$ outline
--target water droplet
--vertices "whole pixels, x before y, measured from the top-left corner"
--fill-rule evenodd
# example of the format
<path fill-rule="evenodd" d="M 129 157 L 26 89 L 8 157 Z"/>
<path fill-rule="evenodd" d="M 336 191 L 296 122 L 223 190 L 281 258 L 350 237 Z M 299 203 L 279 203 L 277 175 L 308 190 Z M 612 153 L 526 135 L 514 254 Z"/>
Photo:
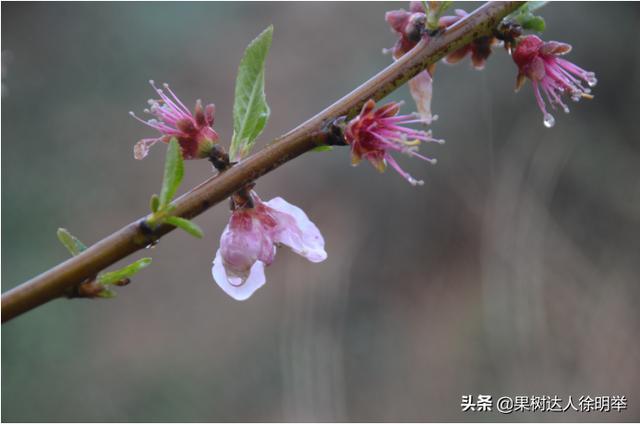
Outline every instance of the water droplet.
<path fill-rule="evenodd" d="M 564 105 L 563 104 L 563 109 L 566 114 L 570 113 L 570 110 L 568 106 Z"/>
<path fill-rule="evenodd" d="M 596 77 L 595 78 L 595 73 L 589 72 L 591 73 L 587 73 L 586 78 L 587 84 L 591 87 L 597 86 L 596 85 L 598 81 Z"/>
<path fill-rule="evenodd" d="M 245 277 L 236 276 L 234 275 L 228 274 L 227 277 L 228 281 L 231 285 L 236 287 L 240 286 L 245 283 L 246 279 Z"/>
<path fill-rule="evenodd" d="M 543 122 L 546 128 L 552 128 L 555 124 L 555 118 L 550 113 L 546 113 L 544 116 L 544 118 Z"/>
<path fill-rule="evenodd" d="M 412 177 L 409 177 L 408 179 L 409 183 L 413 185 L 414 186 L 420 186 L 424 185 L 424 181 L 422 180 L 417 180 Z"/>

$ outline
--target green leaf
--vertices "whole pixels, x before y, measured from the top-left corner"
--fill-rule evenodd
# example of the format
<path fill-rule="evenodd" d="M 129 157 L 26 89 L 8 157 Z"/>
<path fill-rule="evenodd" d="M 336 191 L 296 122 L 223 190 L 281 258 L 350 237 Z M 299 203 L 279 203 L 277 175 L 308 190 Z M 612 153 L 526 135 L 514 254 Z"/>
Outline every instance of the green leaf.
<path fill-rule="evenodd" d="M 534 15 L 530 13 L 525 15 L 521 16 L 518 23 L 522 26 L 523 29 L 530 30 L 538 32 L 543 32 L 545 28 L 545 21 L 542 17 Z"/>
<path fill-rule="evenodd" d="M 541 17 L 534 14 L 532 12 L 546 5 L 547 1 L 531 1 L 526 3 L 517 10 L 505 18 L 505 20 L 517 23 L 524 29 L 539 32 L 543 32 L 545 28 L 545 20 Z"/>
<path fill-rule="evenodd" d="M 240 63 L 236 80 L 233 114 L 234 130 L 230 148 L 230 160 L 235 161 L 240 160 L 249 153 L 253 145 L 265 126 L 270 114 L 270 110 L 266 100 L 264 89 L 264 74 L 265 62 L 272 40 L 273 26 L 271 25 L 249 44 Z"/>
<path fill-rule="evenodd" d="M 170 216 L 164 219 L 165 222 L 183 230 L 195 237 L 202 238 L 204 234 L 200 227 L 196 224 L 190 220 L 175 216 Z"/>
<path fill-rule="evenodd" d="M 171 202 L 184 176 L 184 165 L 182 155 L 179 144 L 176 138 L 172 138 L 169 144 L 166 155 L 163 182 L 159 200 L 159 208 L 164 208 Z"/>
<path fill-rule="evenodd" d="M 63 228 L 59 228 L 57 231 L 57 236 L 59 240 L 66 249 L 74 256 L 78 255 L 81 252 L 88 248 L 79 240 L 75 236 L 71 235 L 67 229 Z"/>
<path fill-rule="evenodd" d="M 97 281 L 102 284 L 113 284 L 123 279 L 128 278 L 136 274 L 136 273 L 150 265 L 152 261 L 152 259 L 148 257 L 145 257 L 134 262 L 118 270 L 101 274 L 97 277 Z"/>
<path fill-rule="evenodd" d="M 159 210 L 160 206 L 160 199 L 158 195 L 157 194 L 153 194 L 150 200 L 150 207 L 151 211 L 155 213 L 156 212 Z"/>
<path fill-rule="evenodd" d="M 113 298 L 116 296 L 116 292 L 108 288 L 106 288 L 102 290 L 97 294 L 97 297 L 104 298 L 106 299 Z"/>
<path fill-rule="evenodd" d="M 333 146 L 327 145 L 321 145 L 312 149 L 312 151 L 317 152 L 322 152 L 331 151 L 333 150 Z"/>

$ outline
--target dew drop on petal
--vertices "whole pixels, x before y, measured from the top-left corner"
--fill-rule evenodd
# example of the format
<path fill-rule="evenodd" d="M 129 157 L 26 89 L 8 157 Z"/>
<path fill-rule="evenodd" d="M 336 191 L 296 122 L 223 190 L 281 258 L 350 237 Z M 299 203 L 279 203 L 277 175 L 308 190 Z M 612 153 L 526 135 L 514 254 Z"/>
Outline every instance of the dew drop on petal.
<path fill-rule="evenodd" d="M 564 105 L 563 108 L 564 111 L 567 115 L 570 111 L 570 110 L 568 106 Z"/>
<path fill-rule="evenodd" d="M 240 277 L 241 276 L 228 275 L 227 278 L 228 282 L 233 286 L 240 286 L 245 282 L 246 278 Z"/>
<path fill-rule="evenodd" d="M 552 128 L 555 124 L 555 118 L 550 113 L 546 113 L 544 116 L 544 118 L 543 122 L 546 128 Z"/>
<path fill-rule="evenodd" d="M 591 87 L 592 87 L 596 86 L 598 81 L 596 77 L 595 78 L 595 73 L 589 72 L 591 73 L 587 73 L 586 78 L 587 84 Z"/>

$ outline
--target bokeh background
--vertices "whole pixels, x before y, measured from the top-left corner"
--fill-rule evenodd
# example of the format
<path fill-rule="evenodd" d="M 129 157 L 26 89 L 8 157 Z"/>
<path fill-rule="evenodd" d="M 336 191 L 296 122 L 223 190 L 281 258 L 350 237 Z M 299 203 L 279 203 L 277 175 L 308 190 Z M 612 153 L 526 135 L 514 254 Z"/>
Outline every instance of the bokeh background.
<path fill-rule="evenodd" d="M 58 300 L 2 326 L 2 419 L 6 421 L 310 421 L 589 420 L 624 421 L 640 420 L 640 119 L 639 8 L 637 4 L 559 3 L 544 8 L 548 29 L 544 37 L 574 44 L 570 59 L 598 75 L 595 100 L 573 105 L 571 115 L 558 114 L 553 130 L 544 127 L 529 84 L 514 95 L 515 67 L 503 50 L 496 50 L 483 73 L 471 69 L 469 62 L 437 68 L 433 109 L 441 117 L 433 126 L 434 134 L 447 140 L 445 146 L 425 146 L 422 151 L 439 159 L 437 167 L 400 157 L 401 165 L 427 184 L 414 189 L 391 170 L 381 175 L 366 163 L 352 169 L 346 149 L 305 155 L 261 179 L 257 188 L 262 197 L 282 196 L 303 208 L 324 233 L 329 259 L 316 266 L 282 248 L 268 271 L 268 284 L 245 303 L 232 300 L 213 283 L 209 268 L 229 212 L 224 203 L 195 220 L 207 233 L 202 241 L 176 231 L 148 253 L 155 261 L 113 300 Z M 57 227 L 66 227 L 89 244 L 147 212 L 149 196 L 159 190 L 165 149 L 156 147 L 144 162 L 132 159 L 133 142 L 154 133 L 126 115 L 130 109 L 140 113 L 153 93 L 146 80 L 168 81 L 188 105 L 198 98 L 217 103 L 216 129 L 226 144 L 231 136 L 232 98 L 236 67 L 248 42 L 271 22 L 276 29 L 267 67 L 266 88 L 273 115 L 258 145 L 262 145 L 324 108 L 391 62 L 380 50 L 396 40 L 383 20 L 384 12 L 407 4 L 371 3 L 2 3 L 2 291 L 8 289 L 68 258 L 55 236 Z M 623 413 L 501 414 L 460 412 L 461 395 L 481 395 L 627 395 L 630 407 Z M 183 191 L 212 175 L 209 163 L 189 161 Z M 411 100 L 405 87 L 389 98 Z"/>

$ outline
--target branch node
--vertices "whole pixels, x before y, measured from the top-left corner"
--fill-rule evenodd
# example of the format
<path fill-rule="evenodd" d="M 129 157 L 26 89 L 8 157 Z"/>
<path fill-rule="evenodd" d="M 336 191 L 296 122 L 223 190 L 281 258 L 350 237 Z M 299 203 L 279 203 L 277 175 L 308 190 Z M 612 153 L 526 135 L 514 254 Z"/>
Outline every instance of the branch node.
<path fill-rule="evenodd" d="M 208 159 L 212 164 L 216 170 L 221 173 L 229 168 L 235 164 L 235 162 L 231 162 L 228 153 L 226 153 L 224 149 L 218 145 L 214 145 L 212 149 L 209 154 Z"/>

